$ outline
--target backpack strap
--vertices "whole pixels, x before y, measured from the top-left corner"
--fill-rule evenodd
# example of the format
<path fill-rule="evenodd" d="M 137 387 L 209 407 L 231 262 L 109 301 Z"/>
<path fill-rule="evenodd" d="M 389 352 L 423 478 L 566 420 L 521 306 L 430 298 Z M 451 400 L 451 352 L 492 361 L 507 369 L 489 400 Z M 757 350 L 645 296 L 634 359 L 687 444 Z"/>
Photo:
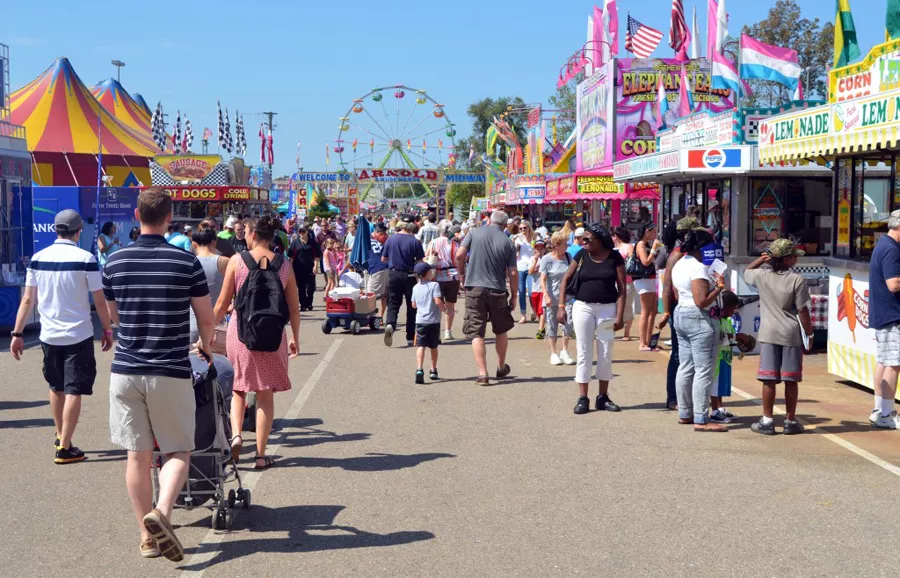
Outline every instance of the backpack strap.
<path fill-rule="evenodd" d="M 270 262 L 269 265 L 274 271 L 278 272 L 281 268 L 284 261 L 284 253 L 277 253 L 275 259 Z"/>
<path fill-rule="evenodd" d="M 240 254 L 243 261 L 249 270 L 252 271 L 259 268 L 258 264 L 253 258 L 253 257 L 249 251 L 242 251 Z"/>

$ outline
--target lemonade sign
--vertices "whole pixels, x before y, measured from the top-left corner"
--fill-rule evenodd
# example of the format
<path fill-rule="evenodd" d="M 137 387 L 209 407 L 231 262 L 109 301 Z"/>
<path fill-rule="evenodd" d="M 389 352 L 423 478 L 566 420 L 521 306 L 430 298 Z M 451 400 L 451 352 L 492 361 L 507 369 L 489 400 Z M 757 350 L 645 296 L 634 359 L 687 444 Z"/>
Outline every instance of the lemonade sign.
<path fill-rule="evenodd" d="M 796 116 L 783 119 L 774 118 L 768 121 L 763 121 L 760 128 L 760 141 L 770 145 L 781 142 L 795 140 L 820 137 L 829 133 L 831 125 L 831 114 L 827 107 L 822 107 L 822 110 L 815 109 Z"/>
<path fill-rule="evenodd" d="M 863 129 L 869 129 L 883 125 L 897 123 L 900 118 L 900 94 L 893 93 L 887 96 L 880 96 L 852 101 L 837 103 L 832 106 L 835 132 L 841 134 Z"/>

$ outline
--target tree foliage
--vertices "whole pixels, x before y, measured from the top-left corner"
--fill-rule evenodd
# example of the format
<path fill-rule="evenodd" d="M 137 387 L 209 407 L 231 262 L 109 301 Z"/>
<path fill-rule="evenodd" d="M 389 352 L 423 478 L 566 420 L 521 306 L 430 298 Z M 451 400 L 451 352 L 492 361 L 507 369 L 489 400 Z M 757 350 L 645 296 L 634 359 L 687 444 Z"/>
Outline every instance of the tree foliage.
<path fill-rule="evenodd" d="M 817 19 L 801 18 L 801 9 L 796 0 L 777 0 L 764 19 L 750 26 L 744 26 L 742 32 L 764 43 L 795 49 L 798 53 L 799 63 L 803 70 L 801 76 L 804 86 L 804 97 L 808 99 L 812 98 L 825 99 L 827 95 L 826 84 L 827 67 L 831 60 L 834 29 L 833 24 L 829 22 L 823 24 Z M 792 99 L 792 91 L 777 83 L 753 79 L 749 83 L 754 94 L 741 101 L 744 106 L 774 106 Z"/>
<path fill-rule="evenodd" d="M 485 194 L 483 185 L 477 184 L 457 184 L 455 183 L 450 185 L 447 192 L 447 202 L 449 207 L 456 207 L 464 209 L 468 209 L 471 205 L 471 199 L 482 196 Z"/>
<path fill-rule="evenodd" d="M 316 194 L 316 201 L 309 210 L 308 213 L 309 218 L 312 219 L 317 217 L 322 218 L 329 218 L 336 215 L 338 213 L 330 208 L 327 198 L 322 194 Z"/>
<path fill-rule="evenodd" d="M 563 85 L 557 88 L 555 93 L 547 98 L 551 108 L 560 111 L 555 113 L 556 118 L 558 139 L 563 142 L 571 133 L 575 129 L 576 111 L 576 104 L 577 86 L 585 77 L 584 72 L 579 72 L 574 79 Z"/>
<path fill-rule="evenodd" d="M 494 117 L 498 117 L 512 109 L 526 109 L 526 104 L 521 97 L 501 97 L 496 99 L 488 97 L 472 103 L 467 110 L 468 116 L 472 119 L 473 127 L 471 135 L 457 142 L 455 148 L 457 170 L 465 171 L 478 171 L 481 166 L 479 161 L 474 161 L 471 167 L 469 161 L 470 149 L 474 147 L 476 160 L 485 152 L 485 137 L 488 129 Z M 509 113 L 506 118 L 511 124 L 520 141 L 524 145 L 527 122 L 527 111 L 523 111 Z M 506 161 L 505 147 L 501 147 L 500 159 Z"/>

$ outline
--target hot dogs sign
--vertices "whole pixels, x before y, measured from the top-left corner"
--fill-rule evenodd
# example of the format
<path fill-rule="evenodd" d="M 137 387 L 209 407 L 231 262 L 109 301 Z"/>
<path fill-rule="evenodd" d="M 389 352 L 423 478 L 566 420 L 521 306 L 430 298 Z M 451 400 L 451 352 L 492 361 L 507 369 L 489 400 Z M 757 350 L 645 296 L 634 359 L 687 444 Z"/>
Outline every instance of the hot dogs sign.
<path fill-rule="evenodd" d="M 869 291 L 865 288 L 862 294 L 855 289 L 851 275 L 846 273 L 842 282 L 837 285 L 836 293 L 837 305 L 836 315 L 839 322 L 845 320 L 850 331 L 853 343 L 856 343 L 856 328 L 858 324 L 867 330 L 869 326 Z"/>

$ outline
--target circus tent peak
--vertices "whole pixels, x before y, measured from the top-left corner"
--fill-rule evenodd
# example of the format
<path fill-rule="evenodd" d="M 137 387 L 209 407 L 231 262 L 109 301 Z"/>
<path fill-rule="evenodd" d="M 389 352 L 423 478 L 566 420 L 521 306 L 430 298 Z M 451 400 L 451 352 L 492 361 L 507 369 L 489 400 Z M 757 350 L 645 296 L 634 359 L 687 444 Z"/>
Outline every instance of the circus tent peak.
<path fill-rule="evenodd" d="M 68 59 L 60 57 L 44 72 L 27 85 L 10 95 L 10 118 L 13 123 L 25 126 L 29 150 L 37 152 L 55 152 L 85 154 L 97 154 L 98 141 L 102 142 L 103 153 L 129 156 L 150 157 L 160 153 L 149 133 L 132 128 L 102 106 L 78 76 Z"/>

